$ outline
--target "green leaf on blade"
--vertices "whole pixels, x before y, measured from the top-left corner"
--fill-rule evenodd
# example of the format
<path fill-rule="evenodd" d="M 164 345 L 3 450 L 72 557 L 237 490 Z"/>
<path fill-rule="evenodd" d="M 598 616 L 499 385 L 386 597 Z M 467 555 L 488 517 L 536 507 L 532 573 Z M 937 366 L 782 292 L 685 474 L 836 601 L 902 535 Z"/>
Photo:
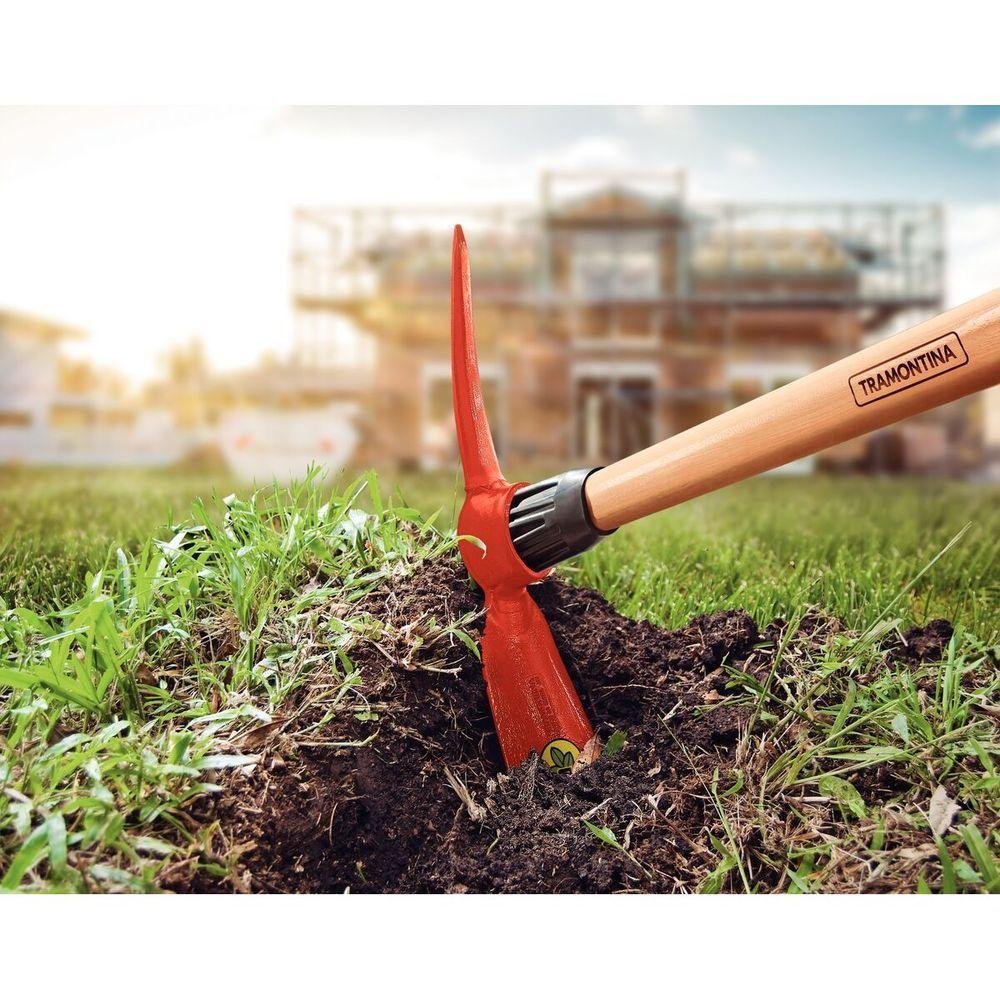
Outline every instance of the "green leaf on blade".
<path fill-rule="evenodd" d="M 163 856 L 167 856 L 177 849 L 175 846 L 157 838 L 150 836 L 140 836 L 132 839 L 132 844 L 136 851 L 155 854 Z"/>
<path fill-rule="evenodd" d="M 982 883 L 982 878 L 963 858 L 954 863 L 954 872 L 961 880 L 971 883 Z"/>
<path fill-rule="evenodd" d="M 11 862 L 0 884 L 0 890 L 13 890 L 17 888 L 26 874 L 45 856 L 49 848 L 49 838 L 50 832 L 46 821 L 35 828 L 23 843 Z"/>
<path fill-rule="evenodd" d="M 20 689 L 30 689 L 35 686 L 38 682 L 37 678 L 31 673 L 14 669 L 0 669 L 0 686 L 12 687 Z"/>
<path fill-rule="evenodd" d="M 998 873 L 989 848 L 977 826 L 973 825 L 967 825 L 958 829 L 966 846 L 975 861 L 980 875 L 991 886 L 998 881 Z"/>
<path fill-rule="evenodd" d="M 891 727 L 902 739 L 907 745 L 910 740 L 910 735 L 908 723 L 906 717 L 903 713 L 899 713 L 894 716 L 891 723 Z"/>
<path fill-rule="evenodd" d="M 945 844 L 939 837 L 937 841 L 938 853 L 942 869 L 941 890 L 941 894 L 956 894 L 956 868 L 952 861 Z"/>
<path fill-rule="evenodd" d="M 53 874 L 59 878 L 65 876 L 67 865 L 67 832 L 65 822 L 61 813 L 53 813 L 46 819 L 45 824 L 47 832 L 49 861 Z"/>
<path fill-rule="evenodd" d="M 592 835 L 604 843 L 621 851 L 621 845 L 613 831 L 607 826 L 600 827 L 586 820 L 582 820 Z"/>
<path fill-rule="evenodd" d="M 867 814 L 867 808 L 861 795 L 850 781 L 834 775 L 823 775 L 818 782 L 820 793 L 836 800 L 842 809 L 858 818 L 864 818 Z"/>
<path fill-rule="evenodd" d="M 619 753 L 624 747 L 627 741 L 627 737 L 625 732 L 621 730 L 615 730 L 608 739 L 604 747 L 602 756 L 609 758 L 613 757 Z"/>

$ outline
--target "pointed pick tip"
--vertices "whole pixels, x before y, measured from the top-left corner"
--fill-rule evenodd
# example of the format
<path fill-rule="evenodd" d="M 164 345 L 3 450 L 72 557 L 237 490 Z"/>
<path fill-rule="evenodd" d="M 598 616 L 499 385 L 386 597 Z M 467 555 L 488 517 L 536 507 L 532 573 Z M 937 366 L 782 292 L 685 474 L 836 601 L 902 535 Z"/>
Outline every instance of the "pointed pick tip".
<path fill-rule="evenodd" d="M 454 229 L 452 264 L 452 275 L 453 281 L 457 282 L 463 293 L 465 292 L 465 286 L 469 276 L 469 265 L 468 250 L 463 230 L 460 225 L 456 225 Z"/>

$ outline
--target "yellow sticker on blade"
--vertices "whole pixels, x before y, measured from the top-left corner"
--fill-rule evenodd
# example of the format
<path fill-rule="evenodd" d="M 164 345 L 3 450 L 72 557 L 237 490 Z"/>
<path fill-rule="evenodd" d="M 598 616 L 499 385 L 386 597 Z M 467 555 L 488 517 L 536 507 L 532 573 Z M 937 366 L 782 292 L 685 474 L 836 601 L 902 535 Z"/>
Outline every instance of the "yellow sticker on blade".
<path fill-rule="evenodd" d="M 541 760 L 556 771 L 569 771 L 572 767 L 580 753 L 579 748 L 570 741 L 563 739 L 557 739 L 550 742 L 544 749 L 541 755 Z"/>

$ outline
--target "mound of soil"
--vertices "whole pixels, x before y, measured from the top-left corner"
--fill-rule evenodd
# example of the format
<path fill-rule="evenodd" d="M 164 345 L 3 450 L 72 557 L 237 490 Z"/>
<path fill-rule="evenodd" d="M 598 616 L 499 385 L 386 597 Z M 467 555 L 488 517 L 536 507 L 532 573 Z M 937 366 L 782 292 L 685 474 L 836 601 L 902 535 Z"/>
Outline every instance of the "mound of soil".
<path fill-rule="evenodd" d="M 445 623 L 481 609 L 481 598 L 457 562 L 441 561 L 372 594 L 350 612 L 366 611 L 391 627 L 376 641 L 361 643 L 350 652 L 362 672 L 369 711 L 338 714 L 304 740 L 276 736 L 258 748 L 263 758 L 250 774 L 236 774 L 212 807 L 230 855 L 240 856 L 235 879 L 210 882 L 205 873 L 173 888 L 209 891 L 320 892 L 558 892 L 691 891 L 720 863 L 706 831 L 719 825 L 708 785 L 730 769 L 750 710 L 726 703 L 724 662 L 755 676 L 766 677 L 784 623 L 775 622 L 762 633 L 745 611 L 731 610 L 696 617 L 683 629 L 670 631 L 620 616 L 599 594 L 556 578 L 532 589 L 602 742 L 618 730 L 627 737 L 622 749 L 572 773 L 556 773 L 533 759 L 505 774 L 493 730 L 478 660 L 459 642 L 422 647 L 412 639 L 423 623 Z M 821 642 L 837 624 L 812 619 L 803 625 Z M 587 823 L 611 829 L 621 848 L 599 841 Z"/>

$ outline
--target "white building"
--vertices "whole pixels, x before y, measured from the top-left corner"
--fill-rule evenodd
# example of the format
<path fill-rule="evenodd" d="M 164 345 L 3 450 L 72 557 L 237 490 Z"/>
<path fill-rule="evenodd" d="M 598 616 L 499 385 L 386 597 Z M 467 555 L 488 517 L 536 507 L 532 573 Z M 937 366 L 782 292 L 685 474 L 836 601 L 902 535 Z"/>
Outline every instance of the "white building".
<path fill-rule="evenodd" d="M 172 465 L 198 452 L 219 455 L 240 479 L 263 481 L 301 477 L 314 462 L 336 470 L 350 460 L 358 439 L 355 424 L 357 408 L 353 398 L 360 386 L 359 376 L 338 378 L 302 364 L 262 366 L 222 376 L 208 374 L 191 385 L 165 382 L 142 403 L 128 397 L 108 378 L 93 375 L 75 380 L 61 360 L 60 344 L 85 337 L 78 329 L 14 312 L 0 309 L 0 466 L 154 467 Z"/>
<path fill-rule="evenodd" d="M 59 401 L 59 345 L 64 340 L 81 338 L 84 334 L 76 329 L 11 311 L 0 310 L 0 462 L 9 463 L 33 462 L 39 452 L 47 443 L 54 411 Z"/>
<path fill-rule="evenodd" d="M 187 445 L 174 434 L 169 412 L 141 409 L 112 398 L 100 390 L 73 391 L 62 384 L 60 373 L 60 345 L 67 340 L 82 339 L 85 335 L 76 328 L 8 310 L 0 310 L 0 464 L 103 466 L 151 466 L 168 464 L 181 458 Z"/>

